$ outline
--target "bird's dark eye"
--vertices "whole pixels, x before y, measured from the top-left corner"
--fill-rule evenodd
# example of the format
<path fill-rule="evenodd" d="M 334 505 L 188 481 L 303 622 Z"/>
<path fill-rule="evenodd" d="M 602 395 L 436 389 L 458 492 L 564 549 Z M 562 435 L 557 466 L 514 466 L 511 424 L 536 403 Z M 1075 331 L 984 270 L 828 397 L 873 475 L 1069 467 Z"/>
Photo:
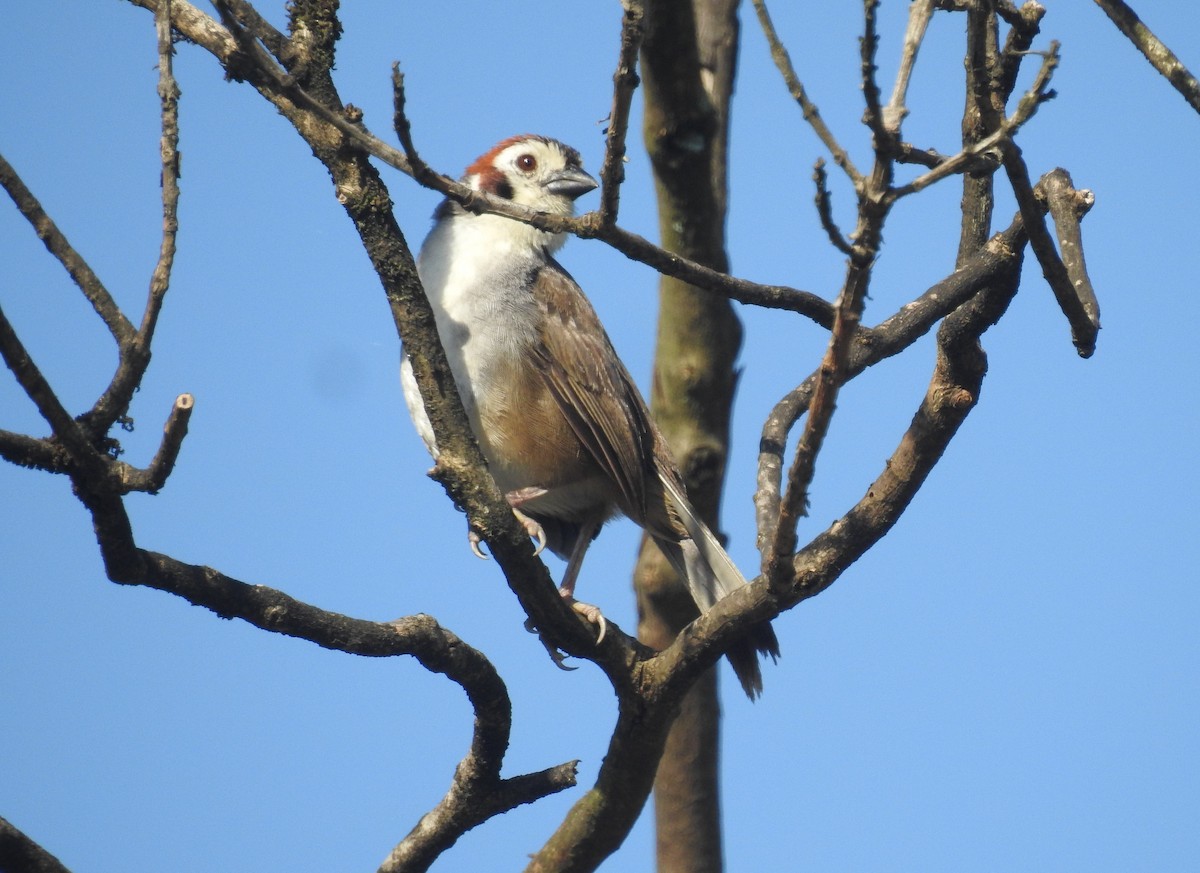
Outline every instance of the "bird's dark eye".
<path fill-rule="evenodd" d="M 519 156 L 516 160 L 516 166 L 522 171 L 528 173 L 533 172 L 537 167 L 537 159 L 531 154 L 526 153 Z"/>

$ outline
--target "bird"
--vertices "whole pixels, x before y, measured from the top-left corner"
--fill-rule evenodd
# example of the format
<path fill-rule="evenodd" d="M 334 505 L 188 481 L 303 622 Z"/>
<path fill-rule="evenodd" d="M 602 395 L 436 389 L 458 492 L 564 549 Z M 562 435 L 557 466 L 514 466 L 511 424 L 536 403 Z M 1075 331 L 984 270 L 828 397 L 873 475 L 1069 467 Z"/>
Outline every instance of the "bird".
<path fill-rule="evenodd" d="M 559 590 L 565 601 L 604 633 L 605 621 L 598 607 L 574 599 L 582 558 L 603 524 L 615 516 L 627 516 L 647 532 L 683 579 L 701 613 L 747 582 L 718 540 L 689 504 L 682 476 L 635 383 L 618 356 L 595 311 L 578 284 L 554 257 L 567 238 L 494 213 L 475 214 L 448 197 L 437 208 L 417 261 L 418 273 L 434 313 L 438 332 L 473 432 L 496 482 L 529 535 L 567 562 Z M 597 181 L 583 169 L 578 150 L 540 134 L 506 138 L 470 164 L 461 180 L 469 188 L 551 215 L 572 216 L 576 199 L 597 187 Z M 753 701 L 763 690 L 759 656 L 779 657 L 778 641 L 769 622 L 762 622 L 726 652 L 745 693 Z M 419 435 L 436 460 L 438 448 L 406 353 L 400 366 L 406 404 Z M 477 536 L 470 544 L 479 556 Z"/>

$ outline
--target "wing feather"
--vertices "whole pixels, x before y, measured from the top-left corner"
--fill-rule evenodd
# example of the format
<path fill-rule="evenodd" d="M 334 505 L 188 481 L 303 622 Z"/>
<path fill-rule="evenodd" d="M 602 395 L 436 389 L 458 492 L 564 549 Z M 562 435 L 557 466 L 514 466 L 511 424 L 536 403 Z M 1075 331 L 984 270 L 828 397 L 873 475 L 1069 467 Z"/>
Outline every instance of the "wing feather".
<path fill-rule="evenodd" d="M 534 361 L 557 404 L 585 451 L 611 480 L 621 495 L 623 511 L 641 524 L 647 515 L 647 483 L 657 479 L 654 455 L 655 431 L 648 410 L 629 374 L 620 361 L 591 304 L 571 276 L 551 258 L 533 280 L 533 294 L 544 315 L 539 341 L 532 351 Z"/>

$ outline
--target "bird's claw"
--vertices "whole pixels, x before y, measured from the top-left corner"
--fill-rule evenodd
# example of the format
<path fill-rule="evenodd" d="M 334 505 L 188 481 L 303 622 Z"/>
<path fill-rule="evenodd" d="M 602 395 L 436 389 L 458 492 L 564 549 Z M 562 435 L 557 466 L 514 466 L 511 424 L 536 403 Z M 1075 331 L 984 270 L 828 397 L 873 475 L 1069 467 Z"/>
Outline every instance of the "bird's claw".
<path fill-rule="evenodd" d="M 534 556 L 540 555 L 547 546 L 547 538 L 543 527 L 540 523 L 517 510 L 513 509 L 514 514 L 528 535 L 536 541 Z M 482 546 L 486 544 L 482 537 L 472 528 L 468 533 L 470 549 L 475 556 L 481 559 L 487 560 L 489 556 L 483 551 Z"/>
<path fill-rule="evenodd" d="M 518 509 L 513 506 L 512 510 L 515 516 L 525 530 L 528 536 L 537 541 L 537 545 L 535 549 L 534 556 L 539 556 L 547 546 L 547 539 L 545 531 L 543 527 L 540 523 L 526 515 Z"/>
<path fill-rule="evenodd" d="M 560 593 L 567 605 L 576 613 L 580 615 L 590 623 L 598 626 L 599 630 L 595 643 L 597 646 L 604 640 L 607 630 L 607 621 L 597 606 L 577 601 L 569 590 L 560 588 Z M 525 621 L 524 626 L 527 632 L 537 634 L 540 641 L 546 649 L 555 665 L 561 670 L 570 671 L 578 669 L 565 663 L 567 656 L 550 643 L 544 635 L 539 631 L 531 618 Z"/>
<path fill-rule="evenodd" d="M 535 551 L 535 557 L 541 554 L 547 544 L 547 539 L 543 526 L 538 522 L 521 511 L 520 507 L 531 501 L 543 496 L 547 493 L 546 489 L 536 486 L 531 486 L 507 492 L 505 496 L 515 516 L 530 537 L 536 540 L 538 544 Z"/>
<path fill-rule="evenodd" d="M 483 551 L 482 546 L 485 543 L 479 533 L 472 529 L 469 529 L 468 534 L 470 549 L 475 556 L 483 560 L 488 560 L 489 556 Z"/>
<path fill-rule="evenodd" d="M 573 611 L 580 615 L 590 623 L 598 626 L 599 630 L 595 644 L 599 645 L 605 638 L 607 627 L 607 622 L 600 609 L 594 605 L 577 601 L 569 590 L 560 589 L 560 594 Z"/>
<path fill-rule="evenodd" d="M 538 635 L 540 641 L 548 653 L 555 666 L 561 670 L 569 672 L 578 669 L 577 667 L 566 665 L 567 655 L 559 650 L 547 640 L 535 626 L 532 619 L 527 619 L 524 625 L 527 632 Z"/>

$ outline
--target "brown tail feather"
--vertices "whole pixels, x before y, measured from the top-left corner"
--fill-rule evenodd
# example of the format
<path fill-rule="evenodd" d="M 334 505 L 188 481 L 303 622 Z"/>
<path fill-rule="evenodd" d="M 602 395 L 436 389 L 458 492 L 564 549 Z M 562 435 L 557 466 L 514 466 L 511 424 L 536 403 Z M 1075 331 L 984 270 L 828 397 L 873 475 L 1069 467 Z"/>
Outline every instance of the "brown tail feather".
<path fill-rule="evenodd" d="M 688 500 L 667 477 L 662 477 L 664 490 L 691 538 L 676 543 L 659 541 L 660 546 L 678 573 L 686 582 L 694 600 L 702 612 L 747 582 L 717 539 L 696 515 Z M 754 700 L 762 693 L 762 677 L 759 657 L 771 656 L 773 663 L 780 655 L 778 640 L 769 622 L 764 622 L 751 630 L 744 639 L 730 648 L 725 654 L 749 699 Z"/>

